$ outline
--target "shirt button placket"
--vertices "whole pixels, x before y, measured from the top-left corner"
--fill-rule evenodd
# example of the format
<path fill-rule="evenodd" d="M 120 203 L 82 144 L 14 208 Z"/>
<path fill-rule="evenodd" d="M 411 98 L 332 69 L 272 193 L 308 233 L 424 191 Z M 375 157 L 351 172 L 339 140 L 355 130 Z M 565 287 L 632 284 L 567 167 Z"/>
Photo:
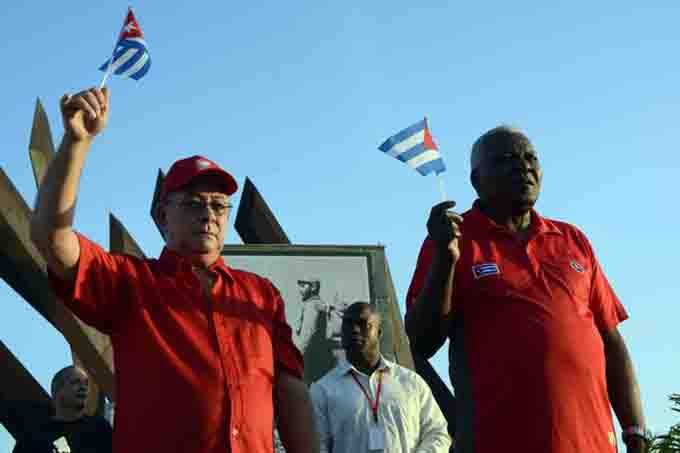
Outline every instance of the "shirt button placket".
<path fill-rule="evenodd" d="M 534 279 L 538 277 L 538 268 L 536 262 L 532 258 L 530 249 L 531 247 L 531 241 L 528 240 L 524 245 L 523 243 L 522 252 L 522 256 L 524 260 L 528 266 L 530 271 L 531 271 L 531 275 Z"/>

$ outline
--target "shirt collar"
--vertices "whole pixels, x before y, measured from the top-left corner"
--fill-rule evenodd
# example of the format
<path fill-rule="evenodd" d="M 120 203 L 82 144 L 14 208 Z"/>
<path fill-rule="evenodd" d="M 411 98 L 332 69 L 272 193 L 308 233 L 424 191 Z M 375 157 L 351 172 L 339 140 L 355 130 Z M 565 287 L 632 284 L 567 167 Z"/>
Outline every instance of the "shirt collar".
<path fill-rule="evenodd" d="M 173 274 L 181 271 L 185 272 L 189 272 L 193 271 L 193 267 L 189 259 L 166 247 L 164 247 L 158 261 L 163 271 Z M 218 272 L 230 280 L 234 280 L 231 271 L 224 261 L 221 255 L 217 260 L 207 268 L 208 270 Z"/>
<path fill-rule="evenodd" d="M 361 374 L 364 374 L 353 366 L 347 359 L 343 358 L 344 359 L 339 360 L 337 368 L 339 374 L 343 376 L 353 372 Z M 389 372 L 394 366 L 394 363 L 384 358 L 385 357 L 381 354 L 378 364 L 377 371 Z"/>
<path fill-rule="evenodd" d="M 462 229 L 468 228 L 473 234 L 478 233 L 484 234 L 492 231 L 501 232 L 508 232 L 507 227 L 500 225 L 483 213 L 480 208 L 480 202 L 478 198 L 474 203 L 471 209 L 465 214 L 465 222 Z M 531 209 L 531 217 L 529 229 L 529 236 L 532 237 L 543 234 L 562 234 L 560 230 L 550 221 L 540 216 L 536 210 Z"/>

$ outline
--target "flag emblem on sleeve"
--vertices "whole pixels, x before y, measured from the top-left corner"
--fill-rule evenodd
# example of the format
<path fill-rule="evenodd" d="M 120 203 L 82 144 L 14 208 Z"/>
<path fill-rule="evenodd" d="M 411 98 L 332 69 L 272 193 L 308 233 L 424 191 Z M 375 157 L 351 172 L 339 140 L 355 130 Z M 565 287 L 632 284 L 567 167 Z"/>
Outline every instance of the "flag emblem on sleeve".
<path fill-rule="evenodd" d="M 148 71 L 151 65 L 151 61 L 146 43 L 143 34 L 131 8 L 129 8 L 127 15 L 112 56 L 99 69 L 99 70 L 116 74 L 122 77 L 138 80 L 144 76 Z"/>
<path fill-rule="evenodd" d="M 427 175 L 433 172 L 437 174 L 444 172 L 446 169 L 442 158 L 429 130 L 426 118 L 417 123 L 399 132 L 386 140 L 383 144 L 379 146 L 379 150 L 403 162 L 423 175 Z"/>
<path fill-rule="evenodd" d="M 483 263 L 476 265 L 472 266 L 473 276 L 474 274 L 475 279 L 479 279 L 485 277 L 495 275 L 500 275 L 500 269 L 496 263 Z"/>

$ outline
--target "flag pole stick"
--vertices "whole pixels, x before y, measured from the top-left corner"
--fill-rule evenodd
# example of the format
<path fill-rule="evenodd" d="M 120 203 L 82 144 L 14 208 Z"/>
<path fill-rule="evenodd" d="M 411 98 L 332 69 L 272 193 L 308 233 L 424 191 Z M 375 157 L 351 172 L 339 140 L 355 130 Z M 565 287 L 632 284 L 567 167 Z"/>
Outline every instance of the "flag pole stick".
<path fill-rule="evenodd" d="M 105 73 L 99 86 L 100 90 L 104 87 L 106 82 L 111 74 L 112 63 L 115 52 L 117 48 L 120 37 L 125 27 L 127 20 L 128 15 L 132 8 L 128 6 L 128 12 L 125 17 L 124 22 L 116 39 L 112 53 L 107 63 L 107 67 Z"/>
<path fill-rule="evenodd" d="M 443 177 L 439 174 L 438 173 L 437 177 L 439 185 L 439 188 L 441 196 L 441 200 L 442 202 L 447 201 L 447 195 L 445 189 Z"/>
<path fill-rule="evenodd" d="M 111 69 L 113 56 L 113 54 L 109 59 L 107 63 L 107 68 L 100 84 L 99 87 L 101 89 L 103 88 L 111 73 Z"/>

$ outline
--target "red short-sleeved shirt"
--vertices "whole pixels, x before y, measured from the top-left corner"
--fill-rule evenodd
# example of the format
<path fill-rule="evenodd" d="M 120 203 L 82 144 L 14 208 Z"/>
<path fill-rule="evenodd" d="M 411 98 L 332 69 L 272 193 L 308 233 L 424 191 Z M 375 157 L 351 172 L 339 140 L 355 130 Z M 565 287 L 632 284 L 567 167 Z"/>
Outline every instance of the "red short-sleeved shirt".
<path fill-rule="evenodd" d="M 614 293 L 596 259 L 587 238 L 572 225 L 543 218 L 533 211 L 528 241 L 523 242 L 484 215 L 476 205 L 464 215 L 461 256 L 456 266 L 454 281 L 455 316 L 450 333 L 450 372 L 457 396 L 457 450 L 466 453 L 493 453 L 516 450 L 528 453 L 616 452 L 614 431 L 606 383 L 605 362 L 601 332 L 608 331 L 627 318 L 627 314 Z M 416 269 L 407 296 L 407 306 L 411 306 L 423 288 L 434 251 L 434 241 L 426 239 L 421 249 Z"/>
<path fill-rule="evenodd" d="M 79 234 L 80 256 L 75 286 L 66 285 L 51 275 L 50 279 L 53 289 L 75 314 L 87 323 L 110 335 L 113 346 L 117 395 L 114 434 L 114 451 L 124 453 L 174 452 L 213 453 L 271 453 L 273 448 L 273 385 L 276 372 L 282 368 L 298 377 L 302 377 L 302 357 L 292 342 L 292 332 L 286 321 L 283 302 L 276 288 L 267 280 L 254 274 L 228 268 L 220 258 L 211 268 L 217 281 L 208 300 L 188 261 L 165 248 L 159 259 L 142 260 L 130 256 L 109 254 L 95 244 Z"/>

